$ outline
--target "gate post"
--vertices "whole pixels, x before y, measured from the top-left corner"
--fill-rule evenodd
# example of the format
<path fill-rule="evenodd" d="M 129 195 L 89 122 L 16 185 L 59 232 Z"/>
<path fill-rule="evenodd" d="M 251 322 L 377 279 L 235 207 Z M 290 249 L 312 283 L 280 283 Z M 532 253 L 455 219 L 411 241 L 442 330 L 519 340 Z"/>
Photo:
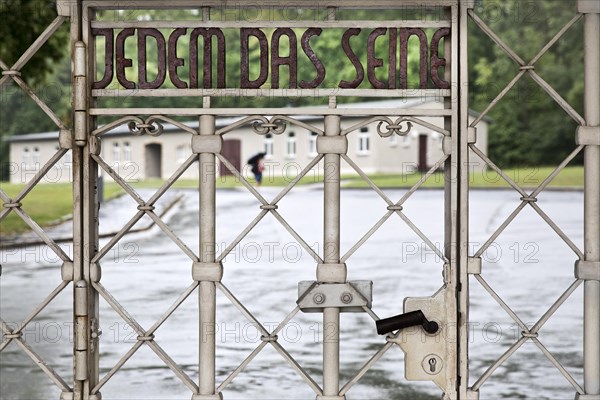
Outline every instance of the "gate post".
<path fill-rule="evenodd" d="M 324 283 L 345 282 L 345 265 L 340 265 L 340 154 L 325 154 L 324 159 L 324 231 L 323 256 L 324 264 L 317 266 L 317 280 Z M 323 395 L 316 398 L 331 400 L 344 398 L 339 396 L 339 346 L 340 324 L 340 308 L 326 307 L 323 311 Z M 326 137 L 335 137 L 340 135 L 340 117 L 336 115 L 329 115 L 324 117 L 324 132 Z"/>
<path fill-rule="evenodd" d="M 600 241 L 600 44 L 598 40 L 600 33 L 600 5 L 596 2 L 588 0 L 578 0 L 578 11 L 585 14 L 584 19 L 584 45 L 585 91 L 584 106 L 586 127 L 579 127 L 590 133 L 584 140 L 578 137 L 586 146 L 584 150 L 584 185 L 585 189 L 584 198 L 584 265 L 591 270 L 591 276 L 586 276 L 584 286 L 584 386 L 585 394 L 578 397 L 582 399 L 598 399 L 600 394 Z"/>
<path fill-rule="evenodd" d="M 74 308 L 73 319 L 74 333 L 73 349 L 74 355 L 73 400 L 98 400 L 102 395 L 94 389 L 99 380 L 99 319 L 98 294 L 93 285 L 100 280 L 100 264 L 91 262 L 98 249 L 97 165 L 90 156 L 95 146 L 88 140 L 90 128 L 93 124 L 89 114 L 90 100 L 90 77 L 96 71 L 89 54 L 95 51 L 93 45 L 90 52 L 89 31 L 84 21 L 91 16 L 86 14 L 81 0 L 70 1 L 66 0 L 57 0 L 57 8 L 69 14 L 71 21 L 70 33 L 71 43 L 72 76 L 73 130 L 72 138 L 73 182 L 73 254 L 74 266 L 73 275 L 74 291 L 73 300 Z"/>
<path fill-rule="evenodd" d="M 216 175 L 216 158 L 214 153 L 207 152 L 200 150 L 199 158 L 200 180 L 199 184 L 200 212 L 200 233 L 199 238 L 200 263 L 194 263 L 193 270 L 194 280 L 199 281 L 199 330 L 199 394 L 191 396 L 195 400 L 223 399 L 221 394 L 215 394 L 215 370 L 216 298 L 216 281 L 220 280 L 222 273 L 222 266 L 215 261 L 216 213 L 215 195 Z M 200 137 L 215 135 L 215 117 L 211 115 L 200 115 L 199 129 Z"/>

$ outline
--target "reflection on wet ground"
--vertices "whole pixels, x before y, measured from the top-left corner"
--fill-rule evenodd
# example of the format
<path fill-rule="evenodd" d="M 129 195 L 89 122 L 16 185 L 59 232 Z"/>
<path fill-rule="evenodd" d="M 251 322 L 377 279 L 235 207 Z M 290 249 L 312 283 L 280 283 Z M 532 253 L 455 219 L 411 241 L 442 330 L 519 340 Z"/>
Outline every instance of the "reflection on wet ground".
<path fill-rule="evenodd" d="M 527 207 L 483 255 L 483 276 L 528 326 L 532 326 L 573 281 L 574 254 L 534 211 Z M 274 217 L 268 215 L 225 259 L 224 283 L 270 331 L 296 306 L 298 280 L 314 280 L 315 262 Z M 126 236 L 103 260 L 103 284 L 143 327 L 150 327 L 191 282 L 191 260 L 156 227 L 148 231 Z M 373 310 L 382 317 L 401 313 L 404 296 L 430 296 L 442 285 L 442 262 L 401 219 L 394 216 L 347 260 L 350 280 L 368 279 L 374 282 Z M 7 251 L 2 255 L 1 308 L 3 320 L 16 324 L 60 282 L 59 264 L 49 251 L 39 247 Z M 514 398 L 550 399 L 573 398 L 575 390 L 533 343 L 528 342 L 491 376 L 481 389 L 481 399 Z M 520 336 L 520 329 L 475 280 L 471 280 L 471 384 Z M 267 346 L 224 391 L 225 399 L 312 399 L 315 394 L 271 346 Z M 191 397 L 188 390 L 148 347 L 144 345 L 102 389 L 103 399 L 170 399 Z M 71 293 L 69 288 L 24 330 L 24 338 L 69 382 L 72 376 L 71 335 Z M 392 347 L 348 394 L 349 399 L 439 399 L 439 392 L 432 383 L 405 381 L 402 350 Z M 259 331 L 219 292 L 217 335 L 217 382 L 221 382 L 261 343 Z M 540 332 L 540 340 L 580 383 L 581 379 L 582 291 L 580 287 Z M 193 379 L 197 379 L 198 295 L 195 291 L 156 333 L 156 340 Z M 58 398 L 58 390 L 13 343 L 1 353 L 0 398 L 5 399 L 39 399 Z M 345 383 L 386 342 L 376 334 L 373 321 L 365 314 L 342 314 L 341 383 Z M 317 382 L 321 383 L 322 323 L 320 315 L 298 313 L 278 337 L 280 342 Z M 371 191 L 348 190 L 342 192 L 342 254 L 352 247 L 386 212 L 386 204 Z M 470 232 L 473 250 L 478 249 L 519 203 L 519 196 L 505 191 L 472 191 L 471 196 Z M 322 239 L 322 191 L 298 187 L 281 201 L 278 210 L 316 252 Z M 218 249 L 223 250 L 259 212 L 258 203 L 244 191 L 231 190 L 218 192 Z M 134 345 L 137 336 L 103 300 L 101 304 L 101 357 L 102 377 Z M 405 204 L 404 212 L 434 244 L 443 246 L 443 191 L 430 190 L 415 193 Z M 578 245 L 582 243 L 582 194 L 578 192 L 553 192 L 540 195 L 539 205 Z M 198 195 L 192 191 L 178 191 L 184 198 L 166 217 L 171 228 L 194 252 L 198 251 Z M 123 197 L 102 206 L 101 229 L 119 229 L 137 210 L 130 199 Z M 276 189 L 261 189 L 267 198 L 276 196 Z M 386 192 L 393 199 L 401 198 L 402 190 Z"/>

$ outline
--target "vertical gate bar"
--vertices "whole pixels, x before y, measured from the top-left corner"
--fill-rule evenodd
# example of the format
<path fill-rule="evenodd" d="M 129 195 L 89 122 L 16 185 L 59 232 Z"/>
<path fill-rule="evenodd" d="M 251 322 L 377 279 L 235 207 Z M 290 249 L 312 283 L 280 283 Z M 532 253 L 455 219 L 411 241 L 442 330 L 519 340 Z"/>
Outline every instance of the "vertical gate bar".
<path fill-rule="evenodd" d="M 213 398 L 215 394 L 215 331 L 216 309 L 216 286 L 214 281 L 200 281 L 199 286 L 200 339 L 199 348 L 199 398 Z M 216 164 L 215 155 L 211 153 L 202 153 L 199 155 L 200 181 L 199 185 L 200 217 L 200 261 L 204 263 L 215 263 L 216 213 Z M 213 135 L 215 131 L 215 117 L 211 115 L 201 115 L 200 120 L 200 135 Z"/>
<path fill-rule="evenodd" d="M 81 147 L 75 145 L 74 140 L 74 126 L 71 134 L 72 174 L 73 222 L 72 220 L 73 232 L 73 283 L 83 279 L 83 224 L 82 205 L 83 191 L 82 166 L 83 152 Z M 70 52 L 73 65 L 75 56 L 75 44 L 80 40 L 81 24 L 81 11 L 79 4 L 75 7 L 70 7 Z M 83 400 L 84 382 L 73 378 L 73 400 Z M 77 292 L 73 284 L 73 338 L 76 334 L 78 318 L 76 314 Z M 76 344 L 73 340 L 73 376 L 75 377 L 80 361 L 76 355 Z M 71 98 L 75 99 L 75 86 L 72 85 Z"/>
<path fill-rule="evenodd" d="M 325 154 L 324 161 L 324 241 L 323 245 L 324 253 L 324 264 L 331 263 L 335 264 L 340 263 L 340 154 Z M 339 392 L 339 339 L 340 313 L 339 308 L 328 308 L 323 309 L 323 396 L 338 396 Z M 326 116 L 324 120 L 324 131 L 326 136 L 338 136 L 340 132 L 340 116 Z"/>
<path fill-rule="evenodd" d="M 91 283 L 98 282 L 101 276 L 100 265 L 96 263 L 91 263 L 99 248 L 99 236 L 98 171 L 98 165 L 91 157 L 92 152 L 99 152 L 99 144 L 94 143 L 89 134 L 96 125 L 96 118 L 89 115 L 89 108 L 95 106 L 95 100 L 91 96 L 91 79 L 88 79 L 85 86 L 85 95 L 88 100 L 86 105 L 85 134 L 79 137 L 85 141 L 82 148 L 82 197 L 83 265 L 84 279 L 87 284 L 87 296 L 88 324 L 86 331 L 89 343 L 87 360 L 88 378 L 84 383 L 84 400 L 89 400 L 101 398 L 101 393 L 91 394 L 92 390 L 100 380 L 99 353 L 99 338 L 97 329 L 100 321 L 99 308 L 99 295 Z M 95 10 L 82 5 L 82 1 L 78 0 L 80 13 L 80 39 L 87 50 L 86 67 L 87 77 L 96 77 L 95 55 L 96 51 L 95 44 L 90 31 L 90 21 L 95 18 Z M 92 338 L 92 329 L 95 334 Z"/>
<path fill-rule="evenodd" d="M 586 261 L 600 261 L 600 146 L 594 145 L 588 145 L 584 150 L 584 250 Z M 600 280 L 587 280 L 584 284 L 584 387 L 587 395 L 600 395 Z M 587 126 L 600 126 L 600 43 L 597 39 L 600 35 L 600 13 L 589 13 L 584 16 L 584 37 L 585 98 L 584 109 Z"/>
<path fill-rule="evenodd" d="M 458 152 L 459 168 L 458 211 L 459 215 L 458 238 L 459 243 L 458 282 L 460 289 L 457 297 L 458 305 L 457 316 L 458 320 L 457 327 L 458 348 L 457 352 L 458 360 L 457 364 L 458 378 L 458 399 L 466 399 L 469 380 L 468 366 L 469 320 L 469 279 L 467 269 L 469 236 L 468 227 L 469 178 L 470 164 L 468 146 L 468 128 L 469 124 L 468 99 L 469 88 L 468 69 L 468 9 L 472 9 L 475 1 L 459 1 L 459 80 L 458 95 L 460 111 L 459 124 L 459 147 Z"/>
<path fill-rule="evenodd" d="M 458 314 L 457 301 L 457 292 L 459 283 L 458 274 L 459 250 L 457 246 L 459 237 L 458 232 L 462 225 L 459 216 L 460 161 L 459 152 L 460 147 L 459 116 L 459 88 L 458 83 L 459 71 L 461 67 L 459 55 L 459 45 L 460 35 L 458 22 L 460 1 L 456 1 L 447 11 L 447 16 L 452 22 L 450 40 L 445 41 L 445 55 L 447 65 L 444 72 L 445 80 L 451 83 L 451 98 L 444 98 L 444 108 L 452 110 L 451 116 L 444 118 L 444 128 L 451 133 L 451 153 L 445 164 L 444 200 L 445 204 L 444 222 L 445 232 L 445 255 L 449 261 L 445 268 L 446 299 L 448 318 L 448 325 L 444 329 L 457 329 L 457 319 Z M 453 380 L 452 392 L 445 392 L 445 396 L 450 399 L 456 399 L 457 393 L 457 374 L 458 358 L 448 360 L 448 367 L 445 372 L 449 380 Z M 457 343 L 448 342 L 447 346 L 453 349 L 447 353 L 457 357 Z"/>

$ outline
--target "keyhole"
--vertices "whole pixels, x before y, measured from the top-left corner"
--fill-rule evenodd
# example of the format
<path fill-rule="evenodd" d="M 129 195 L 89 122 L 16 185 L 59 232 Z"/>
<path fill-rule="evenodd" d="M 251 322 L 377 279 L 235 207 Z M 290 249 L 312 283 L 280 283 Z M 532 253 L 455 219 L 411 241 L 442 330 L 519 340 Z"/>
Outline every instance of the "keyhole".
<path fill-rule="evenodd" d="M 433 358 L 434 357 L 430 358 L 428 362 L 430 366 L 430 370 L 431 372 L 435 372 L 436 368 L 437 359 Z"/>

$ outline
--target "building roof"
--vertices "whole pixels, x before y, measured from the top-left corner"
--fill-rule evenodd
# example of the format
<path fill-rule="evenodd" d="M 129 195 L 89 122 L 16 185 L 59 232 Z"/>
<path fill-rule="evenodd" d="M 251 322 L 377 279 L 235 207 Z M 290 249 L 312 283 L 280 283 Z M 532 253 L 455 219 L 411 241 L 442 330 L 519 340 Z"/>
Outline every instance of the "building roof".
<path fill-rule="evenodd" d="M 338 104 L 338 108 L 382 108 L 384 109 L 413 107 L 420 104 L 424 105 L 433 103 L 441 108 L 444 104 L 435 100 L 424 98 L 406 98 L 404 99 L 391 99 L 374 101 L 351 103 L 342 103 Z M 5 139 L 8 142 L 34 142 L 56 140 L 60 131 L 49 131 L 51 132 L 31 133 L 11 136 Z M 101 136 L 121 136 L 131 134 L 127 125 L 122 125 Z M 215 120 L 217 128 L 229 125 L 241 119 L 243 117 L 222 117 Z M 174 125 L 167 123 L 163 123 L 163 132 L 178 132 L 182 130 Z M 308 121 L 322 118 L 321 116 L 309 115 L 303 116 L 302 115 L 294 117 L 303 121 Z M 199 120 L 184 122 L 185 125 L 191 128 L 198 128 Z M 476 118 L 480 114 L 470 109 L 468 114 Z M 493 121 L 489 118 L 484 116 L 483 120 L 489 124 Z"/>

